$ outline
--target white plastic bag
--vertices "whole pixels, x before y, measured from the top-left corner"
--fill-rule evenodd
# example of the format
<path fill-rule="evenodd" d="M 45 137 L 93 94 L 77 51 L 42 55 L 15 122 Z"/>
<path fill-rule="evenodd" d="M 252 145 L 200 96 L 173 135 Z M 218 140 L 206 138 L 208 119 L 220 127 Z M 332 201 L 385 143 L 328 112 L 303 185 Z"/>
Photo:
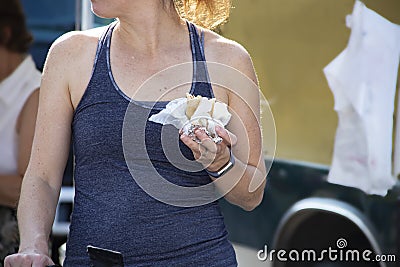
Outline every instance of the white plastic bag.
<path fill-rule="evenodd" d="M 361 1 L 356 1 L 352 15 L 347 16 L 347 26 L 352 30 L 347 48 L 337 56 L 324 70 L 329 85 L 334 95 L 335 103 L 335 109 L 338 113 L 339 123 L 336 134 L 332 166 L 328 178 L 329 182 L 358 188 L 370 194 L 386 195 L 387 191 L 394 185 L 395 180 L 392 174 L 392 144 L 393 118 L 397 75 L 400 53 L 400 26 L 392 23 L 368 8 Z"/>

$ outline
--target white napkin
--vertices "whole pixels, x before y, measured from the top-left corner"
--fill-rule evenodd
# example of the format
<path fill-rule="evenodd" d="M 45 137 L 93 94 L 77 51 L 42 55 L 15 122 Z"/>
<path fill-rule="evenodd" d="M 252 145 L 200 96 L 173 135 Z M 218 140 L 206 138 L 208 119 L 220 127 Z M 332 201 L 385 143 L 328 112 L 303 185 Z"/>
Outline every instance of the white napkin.
<path fill-rule="evenodd" d="M 216 123 L 222 127 L 227 125 L 231 117 L 226 104 L 202 96 L 200 102 L 191 118 L 186 117 L 187 98 L 178 98 L 168 103 L 165 109 L 154 115 L 149 118 L 149 121 L 162 124 L 163 125 L 170 124 L 181 130 L 182 129 L 186 133 L 190 125 L 194 125 L 206 127 L 207 130 L 214 136 Z"/>
<path fill-rule="evenodd" d="M 392 138 L 394 105 L 397 75 L 400 53 L 400 26 L 392 23 L 366 7 L 362 2 L 356 0 L 352 15 L 347 16 L 347 26 L 352 29 L 348 45 L 324 70 L 329 85 L 334 95 L 335 103 L 335 109 L 338 113 L 339 123 L 336 134 L 332 166 L 328 178 L 329 182 L 358 188 L 370 194 L 386 195 L 387 191 L 396 183 L 392 173 Z"/>

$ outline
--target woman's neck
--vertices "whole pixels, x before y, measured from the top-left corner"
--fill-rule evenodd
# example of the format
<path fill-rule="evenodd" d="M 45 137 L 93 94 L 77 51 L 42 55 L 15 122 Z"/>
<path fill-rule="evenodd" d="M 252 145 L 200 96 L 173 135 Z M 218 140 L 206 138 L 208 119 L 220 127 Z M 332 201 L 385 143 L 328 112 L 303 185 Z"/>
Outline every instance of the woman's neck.
<path fill-rule="evenodd" d="M 153 54 L 160 50 L 161 44 L 176 41 L 177 36 L 185 23 L 183 21 L 179 16 L 172 3 L 164 5 L 158 0 L 147 0 L 145 1 L 133 1 L 126 13 L 119 17 L 119 25 L 116 26 L 115 33 L 122 41 L 138 50 L 151 54 Z"/>

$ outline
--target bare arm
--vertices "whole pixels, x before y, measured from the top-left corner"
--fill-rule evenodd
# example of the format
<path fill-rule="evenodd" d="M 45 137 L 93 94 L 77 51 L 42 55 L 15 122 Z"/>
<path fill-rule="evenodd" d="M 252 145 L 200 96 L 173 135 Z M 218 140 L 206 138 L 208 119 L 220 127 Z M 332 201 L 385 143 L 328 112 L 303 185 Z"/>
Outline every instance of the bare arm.
<path fill-rule="evenodd" d="M 203 132 L 199 131 L 196 134 L 208 151 L 214 152 L 206 155 L 213 160 L 211 164 L 207 166 L 207 170 L 214 171 L 218 170 L 229 161 L 229 151 L 228 146 L 232 146 L 232 150 L 236 160 L 235 166 L 227 173 L 218 179 L 223 179 L 228 182 L 217 183 L 220 189 L 226 191 L 226 188 L 230 188 L 234 181 L 238 181 L 236 185 L 224 196 L 230 202 L 241 207 L 246 210 L 251 210 L 258 206 L 262 199 L 265 185 L 266 171 L 262 150 L 262 142 L 260 122 L 260 103 L 258 83 L 251 59 L 247 52 L 242 47 L 235 45 L 229 44 L 221 50 L 219 57 L 214 57 L 215 61 L 222 62 L 230 67 L 209 66 L 211 80 L 216 84 L 221 84 L 229 88 L 228 93 L 228 105 L 232 114 L 232 117 L 227 127 L 228 130 L 223 129 L 216 132 L 224 139 L 224 142 L 213 148 L 209 139 Z M 183 136 L 182 141 L 190 147 L 194 153 L 196 160 L 201 157 L 201 149 L 198 144 L 187 137 Z M 222 58 L 229 58 L 229 60 L 219 60 Z M 222 177 L 228 176 L 228 180 Z"/>
<path fill-rule="evenodd" d="M 16 207 L 17 202 L 20 194 L 22 179 L 28 165 L 32 144 L 36 120 L 39 97 L 39 91 L 37 88 L 29 97 L 19 115 L 17 124 L 18 144 L 18 173 L 14 175 L 0 175 L 0 205 L 3 205 L 11 207 Z"/>
<path fill-rule="evenodd" d="M 251 210 L 258 206 L 262 200 L 266 181 L 266 171 L 262 147 L 262 138 L 260 118 L 260 97 L 259 85 L 250 56 L 244 51 L 240 51 L 241 55 L 231 64 L 235 69 L 245 75 L 248 79 L 243 78 L 243 88 L 234 88 L 229 94 L 229 106 L 233 114 L 227 129 L 236 135 L 237 142 L 232 149 L 237 158 L 236 165 L 231 171 L 230 175 L 233 177 L 239 176 L 241 177 L 238 183 L 225 197 L 230 202 L 240 206 L 246 210 Z M 227 137 L 228 131 L 221 131 L 220 134 Z"/>
<path fill-rule="evenodd" d="M 71 132 L 71 124 L 73 109 L 71 104 L 68 83 L 68 76 L 66 68 L 68 64 L 68 54 L 64 42 L 60 41 L 52 45 L 45 65 L 40 92 L 37 120 L 30 161 L 24 176 L 18 208 L 18 217 L 21 243 L 19 253 L 6 258 L 5 266 L 41 266 L 53 264 L 48 255 L 48 240 L 53 222 L 64 170 L 68 155 Z"/>

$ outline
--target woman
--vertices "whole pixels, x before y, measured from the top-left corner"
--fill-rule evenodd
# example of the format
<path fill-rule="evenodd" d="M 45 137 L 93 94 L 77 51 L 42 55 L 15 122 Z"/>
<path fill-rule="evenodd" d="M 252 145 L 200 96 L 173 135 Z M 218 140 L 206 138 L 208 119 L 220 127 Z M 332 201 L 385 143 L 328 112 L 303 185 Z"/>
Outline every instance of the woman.
<path fill-rule="evenodd" d="M 169 101 L 182 96 L 186 91 L 173 91 L 166 94 L 160 100 L 156 95 L 163 95 L 163 88 L 154 88 L 137 98 L 131 99 L 144 81 L 154 74 L 168 67 L 187 62 L 208 60 L 224 64 L 237 69 L 256 83 L 256 78 L 250 57 L 241 46 L 212 32 L 185 22 L 178 14 L 174 4 L 180 5 L 181 14 L 204 25 L 215 25 L 212 14 L 226 16 L 223 11 L 230 10 L 229 1 L 184 1 L 180 2 L 153 0 L 139 1 L 117 0 L 92 0 L 92 9 L 98 16 L 108 18 L 117 17 L 117 21 L 105 28 L 67 34 L 56 41 L 50 50 L 46 63 L 42 80 L 37 127 L 31 158 L 24 180 L 18 212 L 21 240 L 19 253 L 8 257 L 5 266 L 44 266 L 52 263 L 48 255 L 48 239 L 60 189 L 63 171 L 67 157 L 70 137 L 72 133 L 75 156 L 75 183 L 76 193 L 65 262 L 64 266 L 89 266 L 89 259 L 86 254 L 86 246 L 91 245 L 121 252 L 126 266 L 237 266 L 233 248 L 228 241 L 223 219 L 216 201 L 199 206 L 183 207 L 170 205 L 157 200 L 145 193 L 132 177 L 125 161 L 122 134 L 125 113 L 130 103 L 134 102 L 134 117 L 140 120 L 148 109 L 135 104 L 156 101 L 157 108 L 150 108 L 150 115 L 156 113 Z M 180 146 L 183 154 L 204 163 L 206 158 L 212 159 L 206 170 L 211 174 L 230 166 L 230 170 L 220 178 L 227 176 L 241 179 L 226 196 L 229 201 L 248 210 L 254 209 L 262 199 L 264 182 L 254 190 L 248 190 L 254 177 L 265 178 L 265 169 L 262 158 L 260 129 L 258 124 L 259 110 L 258 91 L 250 86 L 239 94 L 208 83 L 197 83 L 190 93 L 211 97 L 215 95 L 218 100 L 226 103 L 237 116 L 233 116 L 227 130 L 220 128 L 216 130 L 224 141 L 215 145 L 203 131 L 196 131 L 197 138 L 201 140 L 201 145 L 182 133 Z M 136 134 L 145 128 L 146 148 L 152 164 L 166 178 L 180 184 L 202 185 L 216 179 L 203 171 L 191 174 L 177 168 L 167 160 L 160 145 L 161 126 L 153 123 L 143 126 L 138 123 L 132 123 Z M 132 173 L 141 173 L 142 153 L 136 153 L 132 159 L 138 167 Z M 236 159 L 235 163 L 231 164 L 230 146 Z M 211 23 L 201 19 L 211 17 Z M 222 12 L 216 8 L 222 4 Z"/>
<path fill-rule="evenodd" d="M 15 253 L 18 248 L 18 229 L 14 211 L 19 197 L 22 179 L 28 164 L 31 149 L 39 97 L 38 90 L 41 74 L 36 68 L 31 56 L 26 54 L 33 38 L 26 28 L 24 15 L 20 3 L 16 0 L 0 2 L 0 115 L 0 239 L 0 267 L 7 254 Z"/>

